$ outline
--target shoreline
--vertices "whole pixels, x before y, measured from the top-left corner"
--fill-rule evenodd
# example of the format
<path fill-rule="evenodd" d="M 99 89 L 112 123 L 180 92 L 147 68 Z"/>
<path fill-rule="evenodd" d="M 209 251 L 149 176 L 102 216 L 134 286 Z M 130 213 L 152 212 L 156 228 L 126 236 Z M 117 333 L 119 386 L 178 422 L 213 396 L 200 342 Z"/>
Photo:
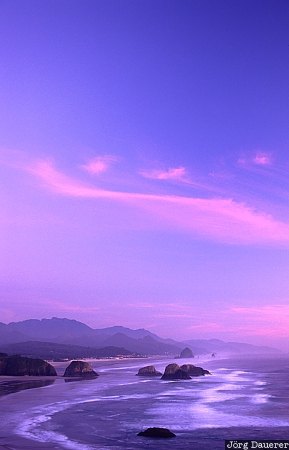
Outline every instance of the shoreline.
<path fill-rule="evenodd" d="M 32 376 L 28 375 L 14 376 L 7 376 L 9 375 L 0 376 L 0 398 L 16 393 L 29 389 L 36 389 L 54 384 L 58 380 L 81 381 L 81 379 L 76 380 L 74 377 L 63 377 L 65 369 L 71 362 L 78 359 L 70 359 L 66 361 L 58 361 L 46 360 L 57 370 L 57 376 Z M 227 360 L 231 356 L 224 355 L 214 358 L 208 355 L 191 358 L 177 358 L 173 356 L 162 355 L 158 356 L 132 357 L 118 358 L 120 357 L 104 358 L 83 358 L 79 360 L 90 363 L 97 372 L 98 368 L 95 364 L 99 363 L 106 370 L 111 366 L 121 366 L 122 364 L 134 362 L 139 362 L 143 361 L 145 366 L 145 362 L 156 361 L 160 364 L 162 362 L 168 361 L 168 363 L 183 361 L 196 365 L 218 361 Z M 234 357 L 235 355 L 230 355 Z"/>
<path fill-rule="evenodd" d="M 43 442 L 33 439 L 33 428 L 29 438 L 29 431 L 26 437 L 24 432 L 21 436 L 21 426 L 26 422 L 37 425 L 42 414 L 49 416 L 55 414 L 50 411 L 59 406 L 64 410 L 76 404 L 80 397 L 85 404 L 85 398 L 88 398 L 88 393 L 92 391 L 87 383 L 93 383 L 93 389 L 97 397 L 103 388 L 100 385 L 98 391 L 98 379 L 79 383 L 70 383 L 64 385 L 65 381 L 64 377 L 59 375 L 56 377 L 32 377 L 28 376 L 16 377 L 8 376 L 0 377 L 0 387 L 5 383 L 8 385 L 20 385 L 24 383 L 30 384 L 32 389 L 30 393 L 24 391 L 30 388 L 15 390 L 0 396 L 0 408 L 8 414 L 3 414 L 3 418 L 0 436 L 0 449 L 12 450 L 61 449 L 66 449 L 65 442 Z M 100 375 L 103 373 L 104 386 L 107 379 L 112 381 L 112 377 L 118 377 L 119 369 L 130 369 L 130 376 L 139 364 L 145 362 L 143 358 L 139 359 L 134 358 L 129 361 L 119 360 L 105 360 L 101 362 L 99 369 Z M 197 365 L 205 366 L 216 365 L 225 366 L 229 358 L 220 355 L 219 358 L 213 359 L 206 357 L 195 358 L 189 361 Z M 161 358 L 152 358 L 145 359 L 153 361 L 156 366 L 165 365 L 177 360 L 169 357 Z M 100 363 L 100 360 L 96 360 L 95 363 Z M 139 363 L 135 367 L 134 363 Z M 33 386 L 35 382 L 39 384 Z M 129 367 L 125 367 L 127 363 Z M 237 355 L 232 355 L 233 358 Z"/>
<path fill-rule="evenodd" d="M 65 369 L 71 362 L 78 359 L 70 359 L 66 361 L 61 361 L 45 360 L 48 362 L 57 370 L 57 376 L 43 376 L 45 375 L 37 376 L 26 375 L 16 376 L 7 376 L 9 375 L 0 376 L 0 397 L 19 392 L 28 389 L 36 389 L 51 384 L 55 383 L 56 380 L 61 380 L 65 381 L 66 378 L 69 380 L 77 381 L 74 377 L 63 377 Z M 177 358 L 164 355 L 158 356 L 134 357 L 121 358 L 117 357 L 109 358 L 83 358 L 78 360 L 87 362 L 91 364 L 95 363 L 99 363 L 103 366 L 117 366 L 124 363 L 157 360 L 159 364 L 163 361 L 179 362 L 181 358 Z M 182 358 L 187 362 L 193 363 L 197 365 L 209 362 L 215 360 L 207 356 L 200 356 L 200 358 Z M 227 357 L 223 357 L 220 359 L 216 358 L 219 362 L 223 359 L 227 359 Z M 99 368 L 93 367 L 97 370 Z"/>

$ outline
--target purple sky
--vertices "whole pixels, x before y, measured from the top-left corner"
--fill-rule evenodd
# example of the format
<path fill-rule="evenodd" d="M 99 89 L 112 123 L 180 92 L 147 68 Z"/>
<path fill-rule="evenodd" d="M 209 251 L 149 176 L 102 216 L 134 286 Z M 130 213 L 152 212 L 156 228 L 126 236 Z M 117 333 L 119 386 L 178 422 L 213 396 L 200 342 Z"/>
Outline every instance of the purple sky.
<path fill-rule="evenodd" d="M 56 316 L 78 319 L 96 328 L 118 324 L 135 328 L 144 327 L 161 335 L 180 339 L 217 337 L 223 339 L 289 347 L 289 154 L 289 4 L 287 0 L 137 0 L 1 0 L 0 5 L 0 145 L 1 209 L 0 322 Z"/>

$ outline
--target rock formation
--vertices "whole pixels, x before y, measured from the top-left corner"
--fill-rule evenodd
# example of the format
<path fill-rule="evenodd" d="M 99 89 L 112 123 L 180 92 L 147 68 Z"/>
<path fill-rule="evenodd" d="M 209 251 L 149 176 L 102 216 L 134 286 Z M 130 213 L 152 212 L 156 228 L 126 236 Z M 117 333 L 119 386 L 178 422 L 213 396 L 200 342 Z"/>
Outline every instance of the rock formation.
<path fill-rule="evenodd" d="M 25 375 L 34 376 L 58 376 L 53 366 L 45 361 L 41 359 L 36 359 L 15 355 L 17 356 L 0 356 L 0 375 L 13 376 L 27 376 Z"/>
<path fill-rule="evenodd" d="M 185 371 L 188 375 L 192 377 L 201 376 L 209 374 L 210 376 L 210 372 L 200 367 L 195 366 L 191 364 L 185 364 L 180 367 L 181 370 Z"/>
<path fill-rule="evenodd" d="M 150 376 L 148 377 L 161 376 L 162 374 L 162 373 L 157 371 L 153 365 L 149 366 L 146 366 L 142 368 L 140 368 L 137 375 L 140 376 Z"/>
<path fill-rule="evenodd" d="M 177 436 L 172 432 L 169 429 L 165 428 L 151 427 L 153 428 L 149 428 L 142 432 L 138 433 L 138 436 L 141 436 L 153 438 L 172 438 Z"/>
<path fill-rule="evenodd" d="M 64 375 L 64 377 L 68 377 L 89 378 L 94 378 L 98 376 L 98 374 L 94 371 L 89 363 L 82 361 L 72 361 L 66 369 Z"/>
<path fill-rule="evenodd" d="M 191 378 L 187 371 L 183 370 L 178 364 L 172 363 L 174 364 L 170 364 L 166 367 L 165 372 L 162 377 L 161 379 L 163 380 L 167 380 L 186 379 L 191 379 Z"/>
<path fill-rule="evenodd" d="M 179 358 L 194 358 L 194 356 L 191 349 L 187 347 L 183 349 L 180 354 Z"/>

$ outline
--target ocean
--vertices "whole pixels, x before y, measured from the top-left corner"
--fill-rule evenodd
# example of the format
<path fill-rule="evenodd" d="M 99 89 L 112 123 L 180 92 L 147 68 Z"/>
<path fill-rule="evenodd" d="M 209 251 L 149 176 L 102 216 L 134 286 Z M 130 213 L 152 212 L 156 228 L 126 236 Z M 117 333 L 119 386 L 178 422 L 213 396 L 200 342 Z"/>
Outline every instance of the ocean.
<path fill-rule="evenodd" d="M 218 358 L 205 361 L 201 358 L 192 360 L 146 360 L 96 361 L 91 363 L 100 376 L 94 380 L 66 382 L 59 377 L 54 383 L 42 384 L 32 389 L 26 389 L 0 397 L 0 443 L 5 441 L 5 448 L 22 448 L 13 445 L 13 436 L 24 439 L 27 444 L 26 448 L 68 449 L 81 450 L 100 449 L 121 450 L 151 449 L 156 450 L 169 449 L 224 450 L 224 440 L 256 440 L 289 439 L 289 357 L 282 356 L 262 357 L 234 357 L 222 359 Z M 139 368 L 149 364 L 154 364 L 157 370 L 164 371 L 165 366 L 171 362 L 184 363 L 193 363 L 211 371 L 212 375 L 179 381 L 162 381 L 158 378 L 149 379 L 136 376 Z M 171 440 L 150 439 L 137 436 L 138 432 L 150 427 L 167 427 L 177 435 Z M 11 446 L 7 444 L 11 435 Z"/>

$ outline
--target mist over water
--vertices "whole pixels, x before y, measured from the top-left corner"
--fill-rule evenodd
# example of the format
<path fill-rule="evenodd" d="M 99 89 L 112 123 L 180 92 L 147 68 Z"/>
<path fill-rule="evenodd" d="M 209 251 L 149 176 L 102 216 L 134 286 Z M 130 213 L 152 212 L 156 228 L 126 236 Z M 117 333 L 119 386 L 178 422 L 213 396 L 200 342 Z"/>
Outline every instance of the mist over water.
<path fill-rule="evenodd" d="M 60 379 L 53 384 L 42 388 L 24 391 L 1 398 L 1 407 L 5 408 L 9 404 L 5 421 L 0 426 L 1 433 L 5 430 L 31 440 L 31 448 L 38 443 L 45 443 L 48 448 L 63 448 L 80 450 L 93 449 L 168 449 L 166 440 L 154 440 L 138 437 L 137 433 L 148 427 L 156 426 L 169 428 L 178 436 L 169 441 L 169 449 L 195 448 L 224 449 L 224 439 L 286 439 L 288 435 L 289 420 L 288 413 L 289 399 L 288 386 L 289 366 L 288 359 L 284 357 L 255 357 L 194 362 L 210 370 L 213 375 L 178 381 L 162 381 L 158 378 L 148 379 L 135 376 L 139 368 L 147 364 L 145 360 L 94 364 L 101 376 L 96 380 L 67 383 Z M 162 371 L 170 361 L 149 361 Z"/>

